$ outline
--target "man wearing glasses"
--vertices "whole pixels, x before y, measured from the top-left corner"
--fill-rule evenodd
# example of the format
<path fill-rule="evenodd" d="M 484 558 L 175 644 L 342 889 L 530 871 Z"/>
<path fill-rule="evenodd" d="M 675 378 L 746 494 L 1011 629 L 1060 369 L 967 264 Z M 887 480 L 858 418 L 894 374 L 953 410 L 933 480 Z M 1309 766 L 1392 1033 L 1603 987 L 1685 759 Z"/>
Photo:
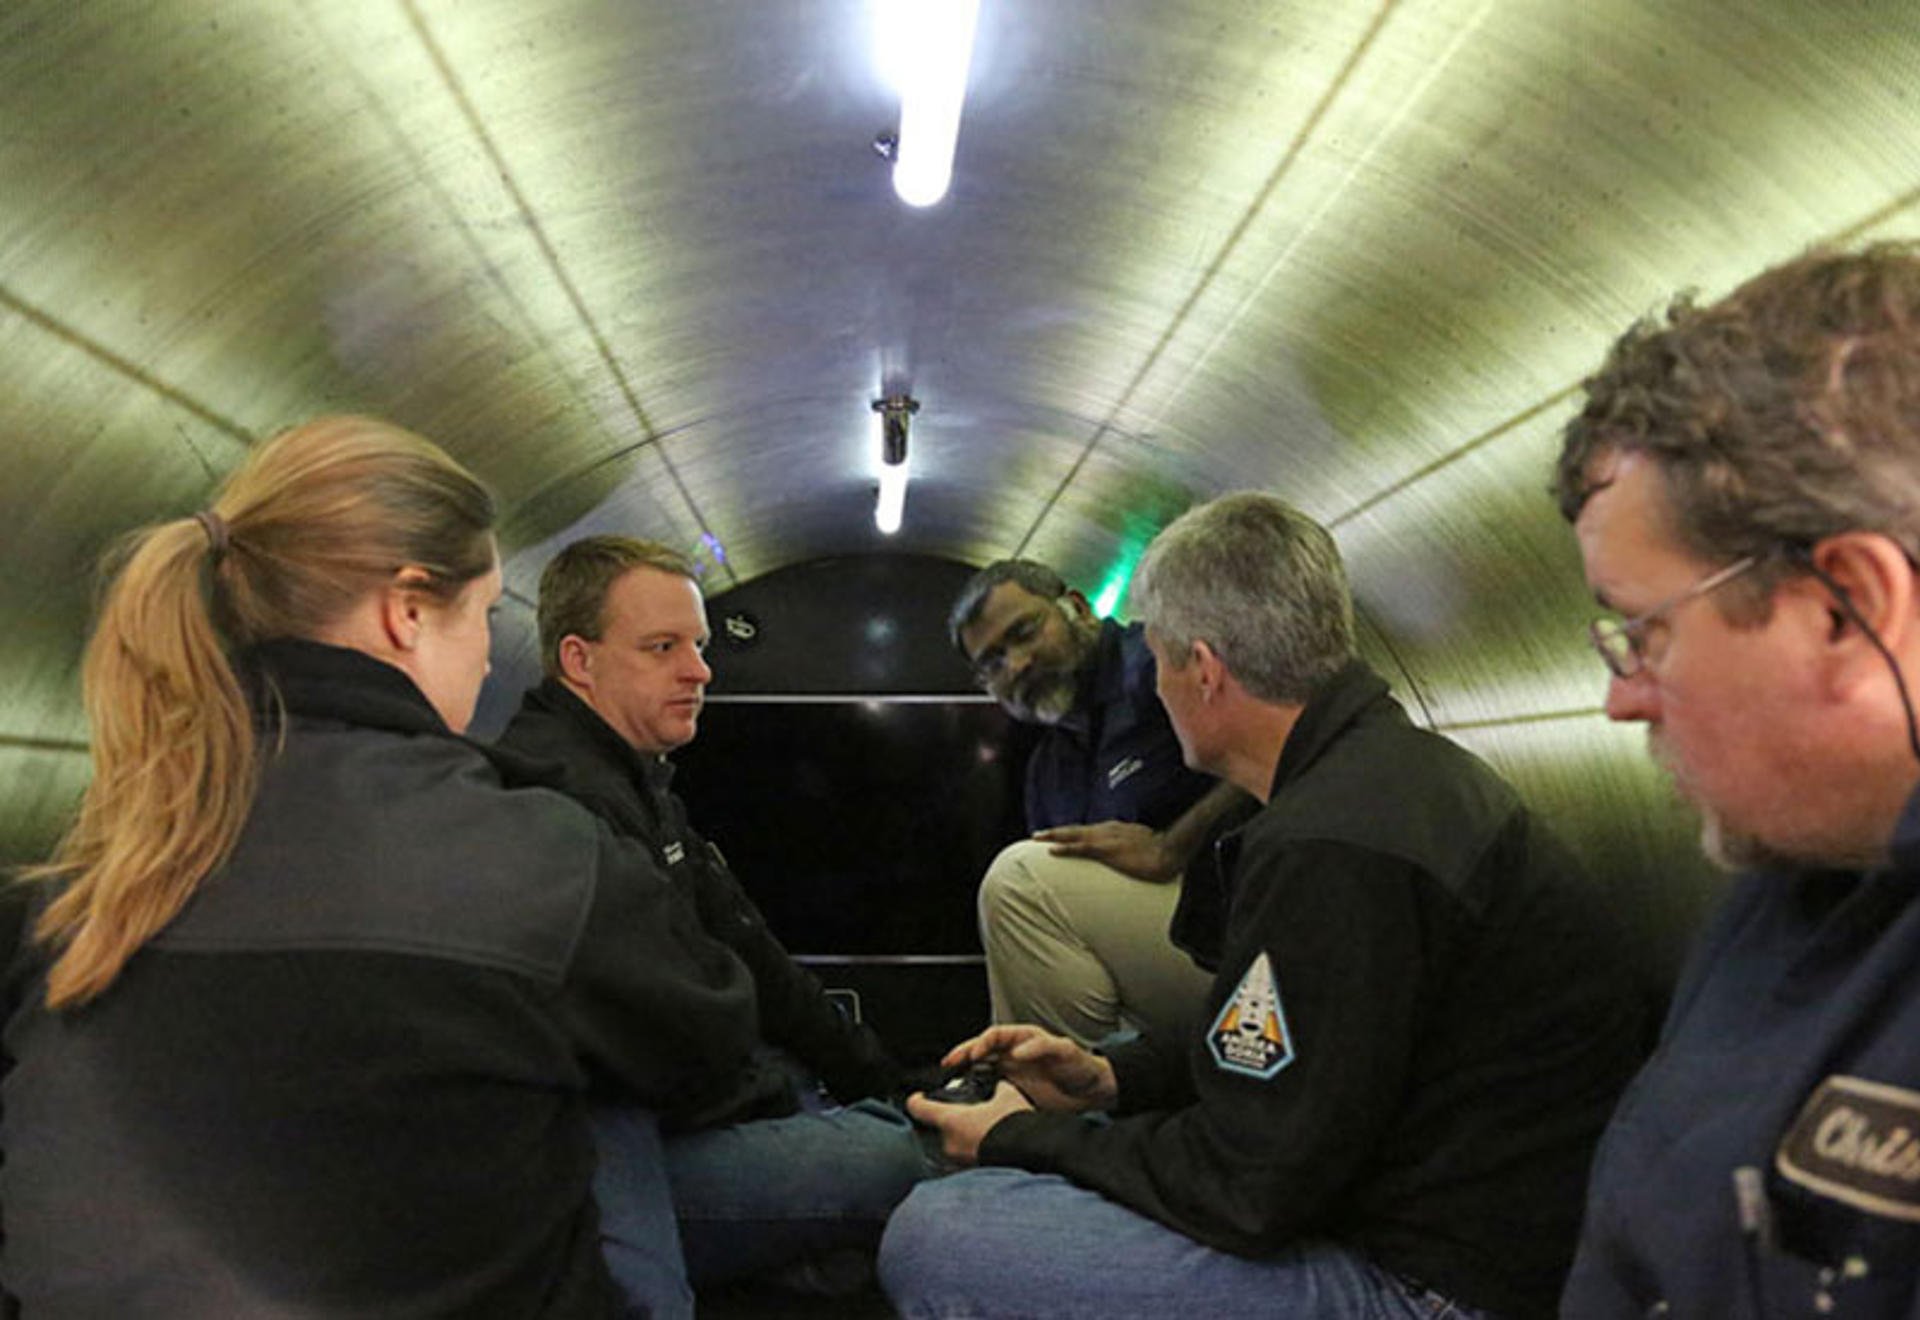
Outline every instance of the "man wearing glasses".
<path fill-rule="evenodd" d="M 1139 629 L 1096 618 L 1085 596 L 1044 564 L 1017 559 L 994 562 L 969 579 L 949 613 L 949 637 L 973 667 L 977 682 L 1016 720 L 1046 729 L 1027 767 L 1025 809 L 1034 837 L 1003 850 L 983 879 L 979 903 L 994 1022 L 1035 1022 L 1090 1046 L 1124 1028 L 1177 1032 L 1197 1012 L 1209 978 L 1167 939 L 1182 870 L 1216 821 L 1245 795 L 1183 766 L 1179 745 L 1153 690 L 1153 665 Z"/>
<path fill-rule="evenodd" d="M 1703 848 L 1724 867 L 1745 871 L 1690 956 L 1656 1055 L 1623 1100 L 1597 1157 L 1580 1253 L 1564 1301 L 1565 1316 L 1912 1316 L 1920 1306 L 1920 771 L 1920 749 L 1909 692 L 1920 641 L 1920 255 L 1904 246 L 1814 254 L 1769 271 L 1704 309 L 1684 299 L 1617 342 L 1567 432 L 1556 484 L 1597 599 L 1615 615 L 1593 625 L 1592 640 L 1611 671 L 1607 714 L 1648 724 L 1651 753 L 1703 817 Z"/>

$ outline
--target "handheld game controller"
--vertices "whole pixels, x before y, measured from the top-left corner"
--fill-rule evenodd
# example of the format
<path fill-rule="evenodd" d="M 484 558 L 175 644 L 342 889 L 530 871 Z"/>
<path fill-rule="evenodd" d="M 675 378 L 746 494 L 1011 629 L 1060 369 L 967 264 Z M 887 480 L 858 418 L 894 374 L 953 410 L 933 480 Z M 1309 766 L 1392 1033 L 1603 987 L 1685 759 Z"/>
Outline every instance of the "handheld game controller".
<path fill-rule="evenodd" d="M 925 1093 L 928 1100 L 952 1104 L 976 1104 L 985 1102 L 993 1098 L 999 1079 L 998 1069 L 992 1062 L 980 1061 L 952 1070 L 951 1075 L 937 1087 Z"/>

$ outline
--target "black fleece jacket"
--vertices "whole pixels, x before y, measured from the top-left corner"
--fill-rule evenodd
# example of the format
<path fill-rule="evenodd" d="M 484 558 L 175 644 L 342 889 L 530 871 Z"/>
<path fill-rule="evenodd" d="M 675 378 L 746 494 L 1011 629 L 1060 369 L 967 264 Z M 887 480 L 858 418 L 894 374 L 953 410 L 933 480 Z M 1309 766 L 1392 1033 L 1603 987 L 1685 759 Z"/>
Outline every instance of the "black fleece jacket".
<path fill-rule="evenodd" d="M 1412 727 L 1377 675 L 1355 662 L 1313 696 L 1287 739 L 1267 805 L 1216 847 L 1216 867 L 1189 869 L 1173 936 L 1217 973 L 1203 1030 L 1185 1041 L 1146 1038 L 1112 1052 L 1121 1115 L 1104 1127 L 1059 1114 L 1019 1113 L 996 1124 L 981 1147 L 981 1161 L 1060 1173 L 1217 1248 L 1257 1258 L 1313 1236 L 1354 1246 L 1386 1269 L 1501 1317 L 1550 1316 L 1571 1256 L 1594 1141 L 1639 1058 L 1640 1013 L 1613 924 L 1571 857 L 1490 768 L 1443 738 Z"/>
<path fill-rule="evenodd" d="M 596 1089 L 647 1107 L 713 1100 L 713 1080 L 739 1070 L 757 1038 L 750 976 L 641 851 L 560 794 L 519 784 L 511 766 L 449 731 L 403 673 L 359 653 L 300 641 L 259 647 L 258 668 L 285 699 L 285 747 L 268 753 L 257 796 L 232 856 L 94 1002 L 53 1013 L 44 1008 L 43 959 L 31 950 L 17 967 L 23 1007 L 8 1024 L 0 1201 L 7 1218 L 0 1277 L 35 1317 L 610 1317 L 617 1305 L 599 1250 L 586 1096 Z"/>
<path fill-rule="evenodd" d="M 730 947 L 752 972 L 763 1042 L 785 1051 L 815 1073 L 838 1101 L 888 1095 L 902 1085 L 901 1073 L 870 1028 L 853 1025 L 830 1003 L 818 979 L 792 960 L 714 846 L 692 828 L 683 802 L 670 789 L 674 766 L 663 757 L 635 752 L 592 708 L 556 680 L 548 679 L 529 692 L 496 746 L 524 760 L 529 772 L 581 802 L 619 833 L 646 846 L 660 868 L 696 905 L 707 932 Z M 793 1112 L 797 1104 L 787 1072 L 763 1057 L 720 1087 L 720 1100 L 700 1108 L 674 1107 L 662 1115 L 670 1128 L 706 1127 Z"/>

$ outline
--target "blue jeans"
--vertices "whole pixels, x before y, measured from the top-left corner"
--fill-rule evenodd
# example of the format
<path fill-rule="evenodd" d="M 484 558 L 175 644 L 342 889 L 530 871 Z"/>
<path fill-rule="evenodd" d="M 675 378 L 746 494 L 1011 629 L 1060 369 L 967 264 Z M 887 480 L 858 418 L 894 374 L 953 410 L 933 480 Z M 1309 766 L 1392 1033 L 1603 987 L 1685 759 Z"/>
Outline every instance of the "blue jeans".
<path fill-rule="evenodd" d="M 690 1288 L 756 1276 L 850 1249 L 871 1253 L 891 1212 L 916 1183 L 931 1173 L 923 1144 L 903 1112 L 882 1102 L 864 1099 L 854 1105 L 661 1138 L 651 1116 L 632 1110 L 603 1110 L 592 1116 L 599 1156 L 594 1191 L 600 1204 L 603 1253 L 620 1288 L 656 1316 L 677 1318 L 692 1314 Z"/>
<path fill-rule="evenodd" d="M 1252 1315 L 1343 1320 L 1473 1320 L 1481 1314 L 1393 1276 L 1352 1251 L 1324 1242 L 1305 1242 L 1270 1259 L 1248 1260 L 1206 1246 L 1055 1175 L 985 1167 L 919 1186 L 895 1212 L 880 1248 L 879 1269 L 883 1289 L 903 1317 L 1030 1317 L 1164 1320 L 1172 1316 Z"/>
<path fill-rule="evenodd" d="M 602 1253 L 624 1301 L 623 1320 L 692 1320 L 695 1296 L 689 1283 L 668 1181 L 665 1175 L 666 1159 L 657 1120 L 650 1111 L 608 1106 L 590 1111 L 590 1122 L 597 1150 L 593 1189 L 599 1212 Z"/>

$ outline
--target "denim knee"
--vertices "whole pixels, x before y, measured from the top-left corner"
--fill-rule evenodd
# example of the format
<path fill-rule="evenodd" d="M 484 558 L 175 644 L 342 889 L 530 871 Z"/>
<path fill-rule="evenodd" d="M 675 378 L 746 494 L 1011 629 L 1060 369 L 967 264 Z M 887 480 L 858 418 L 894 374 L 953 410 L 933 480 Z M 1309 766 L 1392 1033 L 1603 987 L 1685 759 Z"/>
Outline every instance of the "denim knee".
<path fill-rule="evenodd" d="M 869 1198 L 873 1218 L 884 1221 L 905 1196 L 935 1172 L 930 1149 L 911 1120 L 900 1109 L 882 1100 L 864 1099 L 844 1108 L 839 1117 L 857 1130 L 863 1130 L 864 1173 L 859 1189 Z"/>
<path fill-rule="evenodd" d="M 888 1222 L 879 1247 L 877 1269 L 883 1291 L 904 1317 L 923 1313 L 924 1298 L 948 1292 L 955 1277 L 965 1278 L 971 1272 L 964 1265 L 956 1268 L 955 1253 L 964 1249 L 954 1226 L 965 1221 L 963 1208 L 972 1200 L 956 1176 L 920 1184 L 898 1205 Z"/>

